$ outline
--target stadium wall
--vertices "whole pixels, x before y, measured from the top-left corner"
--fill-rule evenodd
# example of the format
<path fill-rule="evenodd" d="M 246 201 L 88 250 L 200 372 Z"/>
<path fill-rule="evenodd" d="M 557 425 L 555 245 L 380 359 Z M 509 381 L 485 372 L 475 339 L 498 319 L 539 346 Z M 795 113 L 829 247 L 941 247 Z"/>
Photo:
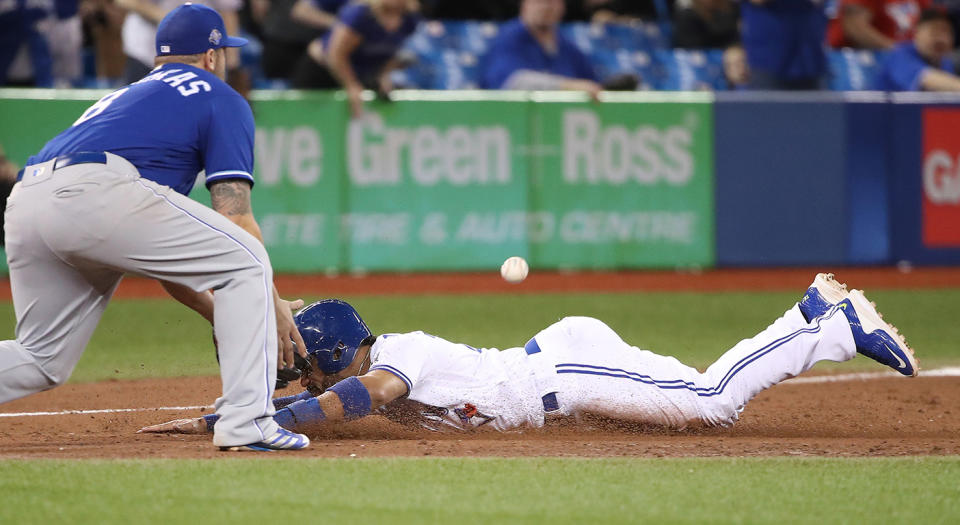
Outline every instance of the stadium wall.
<path fill-rule="evenodd" d="M 257 124 L 254 208 L 278 272 L 463 270 L 495 268 L 509 255 L 525 255 L 534 267 L 548 269 L 590 269 L 739 266 L 882 264 L 905 260 L 929 264 L 960 263 L 959 212 L 960 208 L 960 139 L 955 146 L 943 133 L 960 122 L 960 100 L 891 99 L 882 93 L 813 94 L 609 93 L 601 104 L 589 102 L 581 94 L 459 91 L 397 92 L 393 103 L 370 101 L 365 117 L 351 121 L 342 94 L 268 91 L 253 94 Z M 0 89 L 0 142 L 19 164 L 104 92 Z M 199 187 L 192 196 L 205 201 L 208 192 Z"/>

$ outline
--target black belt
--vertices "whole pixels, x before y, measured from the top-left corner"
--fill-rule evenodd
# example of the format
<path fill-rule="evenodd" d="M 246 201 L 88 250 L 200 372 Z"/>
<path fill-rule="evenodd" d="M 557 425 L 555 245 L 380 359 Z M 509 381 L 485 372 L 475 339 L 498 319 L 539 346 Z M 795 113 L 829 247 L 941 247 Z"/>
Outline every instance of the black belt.
<path fill-rule="evenodd" d="M 556 392 L 552 392 L 542 396 L 543 407 L 545 412 L 553 412 L 559 410 L 559 403 L 556 396 Z M 541 350 L 535 338 L 531 338 L 524 347 L 525 350 L 528 355 L 539 353 Z"/>

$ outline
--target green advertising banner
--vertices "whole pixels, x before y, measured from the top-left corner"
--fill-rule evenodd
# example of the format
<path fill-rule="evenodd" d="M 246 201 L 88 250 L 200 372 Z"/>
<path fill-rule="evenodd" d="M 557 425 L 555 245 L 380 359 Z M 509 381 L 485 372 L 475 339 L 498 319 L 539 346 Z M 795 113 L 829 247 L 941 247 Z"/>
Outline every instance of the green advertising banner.
<path fill-rule="evenodd" d="M 350 267 L 350 260 L 341 240 L 342 217 L 349 213 L 349 187 L 344 176 L 344 131 L 348 118 L 346 103 L 332 94 L 320 93 L 305 95 L 268 92 L 257 98 L 254 106 L 256 123 L 253 207 L 274 267 L 278 271 L 310 272 L 315 271 L 338 271 Z M 195 189 L 192 196 L 208 198 L 208 191 Z"/>
<path fill-rule="evenodd" d="M 254 97 L 256 123 L 254 209 L 275 269 L 280 272 L 462 270 L 495 268 L 509 255 L 523 255 L 537 268 L 625 268 L 703 266 L 714 264 L 712 98 L 707 94 L 605 94 L 604 102 L 588 102 L 582 95 L 497 92 L 397 92 L 394 103 L 370 102 L 363 117 L 351 119 L 342 93 L 255 92 Z M 10 158 L 21 164 L 106 92 L 96 91 L 0 90 L 0 141 Z M 210 203 L 201 179 L 191 196 L 202 202 Z"/>
<path fill-rule="evenodd" d="M 346 243 L 352 267 L 368 270 L 433 270 L 497 268 L 507 256 L 527 254 L 527 241 L 521 220 L 528 206 L 528 166 L 525 157 L 516 154 L 516 145 L 528 140 L 527 102 L 464 101 L 409 101 L 371 106 L 364 116 L 349 123 L 347 130 L 346 166 L 350 207 Z"/>
<path fill-rule="evenodd" d="M 615 268 L 709 266 L 714 263 L 713 184 L 713 138 L 712 105 L 707 98 L 691 94 L 686 102 L 658 102 L 648 96 L 622 96 L 617 100 L 600 103 L 564 101 L 570 96 L 545 96 L 532 106 L 536 124 L 532 129 L 536 152 L 531 204 L 531 256 L 539 268 Z"/>

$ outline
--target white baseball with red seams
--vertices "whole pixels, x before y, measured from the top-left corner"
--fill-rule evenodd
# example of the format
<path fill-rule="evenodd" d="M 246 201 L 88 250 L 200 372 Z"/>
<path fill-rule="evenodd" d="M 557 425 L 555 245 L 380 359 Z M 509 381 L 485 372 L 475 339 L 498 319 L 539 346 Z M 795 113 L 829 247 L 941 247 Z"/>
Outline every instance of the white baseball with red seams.
<path fill-rule="evenodd" d="M 501 275 L 507 282 L 516 284 L 523 281 L 527 277 L 529 270 L 529 266 L 527 262 L 524 258 L 517 256 L 512 256 L 505 261 L 501 267 Z"/>

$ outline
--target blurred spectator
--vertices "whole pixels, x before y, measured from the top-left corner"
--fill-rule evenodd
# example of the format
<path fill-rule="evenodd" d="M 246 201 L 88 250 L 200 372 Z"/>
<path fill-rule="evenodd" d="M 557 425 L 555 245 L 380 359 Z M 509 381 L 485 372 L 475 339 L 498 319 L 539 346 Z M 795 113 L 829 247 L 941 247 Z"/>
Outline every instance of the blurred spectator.
<path fill-rule="evenodd" d="M 453 0 L 421 0 L 421 10 L 425 18 L 432 19 L 461 20 L 492 20 L 501 21 L 516 17 L 518 7 L 518 0 L 487 0 L 475 1 Z"/>
<path fill-rule="evenodd" d="M 271 4 L 271 0 L 249 0 L 244 2 L 238 13 L 240 27 L 247 33 L 253 36 L 262 42 L 263 38 L 263 25 Z"/>
<path fill-rule="evenodd" d="M 79 14 L 79 0 L 55 0 L 55 15 L 48 25 L 44 28 L 44 34 L 49 45 L 52 61 L 51 67 L 54 87 L 63 88 L 71 87 L 81 79 L 83 66 L 81 53 L 83 37 L 82 24 Z"/>
<path fill-rule="evenodd" d="M 931 5 L 931 0 L 839 0 L 837 17 L 831 21 L 828 36 L 829 44 L 835 48 L 846 47 L 877 49 L 891 49 L 896 43 L 909 40 L 913 34 L 915 24 L 922 10 Z"/>
<path fill-rule="evenodd" d="M 295 21 L 306 26 L 314 28 L 325 32 L 330 30 L 337 21 L 337 13 L 344 5 L 348 3 L 348 0 L 297 0 L 291 11 L 291 18 Z"/>
<path fill-rule="evenodd" d="M 6 209 L 7 200 L 17 179 L 18 167 L 6 157 L 1 144 L 0 146 L 0 209 Z M 0 214 L 0 246 L 5 245 L 5 240 L 3 224 L 3 214 Z"/>
<path fill-rule="evenodd" d="M 723 61 L 723 73 L 729 90 L 744 90 L 749 88 L 750 82 L 750 73 L 745 50 L 740 44 L 734 44 L 725 49 L 722 59 Z"/>
<path fill-rule="evenodd" d="M 877 79 L 877 89 L 889 91 L 960 91 L 960 78 L 954 74 L 949 55 L 953 49 L 954 39 L 953 29 L 949 16 L 939 10 L 929 9 L 923 12 L 916 25 L 916 30 L 912 41 L 898 44 L 881 61 Z"/>
<path fill-rule="evenodd" d="M 168 12 L 182 4 L 184 0 L 116 0 L 117 5 L 129 11 L 123 23 L 122 35 L 123 41 L 123 49 L 127 59 L 124 75 L 124 83 L 131 83 L 140 79 L 154 68 L 154 58 L 156 54 L 156 30 L 159 23 Z M 215 9 L 221 14 L 228 34 L 237 34 L 239 30 L 237 11 L 241 6 L 243 0 L 194 0 L 194 3 L 205 4 Z M 237 48 L 227 48 L 227 69 L 234 69 L 239 66 L 239 52 Z"/>
<path fill-rule="evenodd" d="M 673 6 L 673 0 L 567 0 L 567 20 L 579 20 L 590 21 L 594 23 L 611 23 L 628 24 L 643 20 L 651 21 L 658 20 L 669 20 Z"/>
<path fill-rule="evenodd" d="M 521 0 L 520 18 L 504 24 L 479 65 L 480 86 L 486 89 L 502 89 L 547 90 L 564 89 L 585 91 L 595 98 L 601 89 L 596 73 L 586 56 L 571 42 L 558 33 L 557 26 L 564 14 L 564 0 Z"/>
<path fill-rule="evenodd" d="M 121 84 L 125 67 L 126 57 L 123 52 L 122 38 L 121 34 L 123 22 L 126 16 L 126 11 L 118 6 L 111 0 L 83 0 L 79 5 L 79 11 L 85 28 L 93 42 L 97 82 L 99 87 L 113 87 Z"/>
<path fill-rule="evenodd" d="M 747 56 L 752 88 L 776 90 L 816 90 L 822 87 L 826 69 L 826 56 L 823 48 L 826 26 L 824 8 L 820 0 L 748 0 L 741 3 L 742 41 Z"/>
<path fill-rule="evenodd" d="M 43 32 L 52 21 L 54 14 L 53 0 L 5 0 L 0 3 L 0 85 L 29 86 L 53 86 L 52 61 L 49 47 Z"/>
<path fill-rule="evenodd" d="M 673 46 L 677 48 L 691 48 L 695 49 L 714 48 L 725 48 L 739 41 L 738 14 L 737 9 L 730 0 L 693 0 L 689 7 L 678 10 L 674 16 L 673 37 Z"/>
<path fill-rule="evenodd" d="M 263 26 L 263 45 L 262 68 L 265 75 L 269 78 L 289 79 L 295 75 L 300 63 L 306 56 L 308 45 L 317 38 L 328 33 L 335 20 L 334 16 L 348 0 L 270 0 Z M 302 23 L 293 17 L 296 8 L 298 18 L 313 20 L 312 24 Z"/>
<path fill-rule="evenodd" d="M 346 90 L 353 116 L 360 116 L 363 107 L 362 92 L 364 88 L 373 89 L 384 95 L 393 90 L 389 73 L 400 65 L 396 56 L 406 39 L 414 33 L 420 20 L 416 3 L 409 0 L 369 0 L 348 5 L 339 12 L 339 20 L 332 30 L 321 39 L 314 40 L 309 46 L 307 55 L 300 60 L 292 79 L 294 87 L 308 89 L 328 89 L 342 86 Z"/>

